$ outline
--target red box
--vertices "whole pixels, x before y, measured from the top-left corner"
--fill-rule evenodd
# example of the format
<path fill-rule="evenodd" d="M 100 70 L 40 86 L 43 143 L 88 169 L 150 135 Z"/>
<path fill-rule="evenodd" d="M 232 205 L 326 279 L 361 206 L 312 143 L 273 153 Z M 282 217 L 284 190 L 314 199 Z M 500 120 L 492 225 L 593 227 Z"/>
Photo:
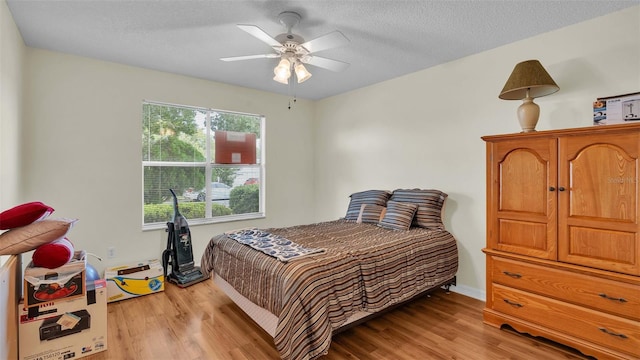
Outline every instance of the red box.
<path fill-rule="evenodd" d="M 248 133 L 225 131 L 215 131 L 215 163 L 220 164 L 256 164 L 256 135 L 252 133 Z"/>

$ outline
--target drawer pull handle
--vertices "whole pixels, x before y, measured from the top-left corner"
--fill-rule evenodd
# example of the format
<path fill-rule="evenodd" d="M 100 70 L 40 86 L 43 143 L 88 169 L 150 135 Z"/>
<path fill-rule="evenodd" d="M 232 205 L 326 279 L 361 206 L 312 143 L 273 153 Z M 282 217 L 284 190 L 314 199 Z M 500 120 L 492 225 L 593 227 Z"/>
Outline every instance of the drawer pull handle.
<path fill-rule="evenodd" d="M 521 278 L 523 276 L 520 274 L 507 271 L 503 271 L 504 274 L 510 277 L 517 279 Z"/>
<path fill-rule="evenodd" d="M 519 308 L 523 307 L 523 305 L 515 302 L 513 302 L 508 299 L 504 299 L 504 302 L 512 306 Z"/>
<path fill-rule="evenodd" d="M 609 330 L 605 328 L 599 328 L 599 330 L 609 335 L 617 337 L 624 339 L 625 339 L 629 338 L 625 335 L 621 333 L 616 333 Z"/>
<path fill-rule="evenodd" d="M 621 298 L 611 297 L 604 293 L 600 293 L 599 296 L 605 299 L 611 300 L 613 301 L 617 301 L 623 303 L 627 302 L 627 300 L 623 298 Z"/>

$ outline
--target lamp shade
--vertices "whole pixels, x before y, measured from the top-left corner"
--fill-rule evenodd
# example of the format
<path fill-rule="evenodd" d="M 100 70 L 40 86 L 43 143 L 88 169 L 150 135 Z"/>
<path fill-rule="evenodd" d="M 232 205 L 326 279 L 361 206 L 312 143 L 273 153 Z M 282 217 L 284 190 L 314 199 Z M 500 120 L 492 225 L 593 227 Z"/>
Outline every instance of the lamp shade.
<path fill-rule="evenodd" d="M 298 83 L 301 83 L 309 79 L 312 75 L 304 66 L 303 64 L 298 62 L 294 67 Z"/>
<path fill-rule="evenodd" d="M 528 96 L 534 98 L 545 96 L 556 92 L 560 89 L 538 60 L 528 60 L 518 63 L 515 67 L 503 88 L 499 96 L 500 99 L 509 100 L 521 100 Z M 528 89 L 529 94 L 526 93 Z"/>
<path fill-rule="evenodd" d="M 288 84 L 289 77 L 291 76 L 291 65 L 290 61 L 285 58 L 284 57 L 274 69 L 274 75 L 275 73 L 274 80 L 276 81 L 284 84 Z"/>

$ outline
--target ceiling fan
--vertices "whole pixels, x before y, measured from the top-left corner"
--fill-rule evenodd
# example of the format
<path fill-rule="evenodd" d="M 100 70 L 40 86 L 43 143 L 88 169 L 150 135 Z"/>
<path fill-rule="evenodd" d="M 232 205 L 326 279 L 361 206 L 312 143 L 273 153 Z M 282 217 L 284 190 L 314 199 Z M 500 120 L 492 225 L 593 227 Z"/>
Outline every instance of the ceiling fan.
<path fill-rule="evenodd" d="M 222 61 L 234 61 L 265 58 L 281 58 L 280 62 L 274 69 L 274 80 L 287 85 L 293 69 L 298 83 L 308 80 L 312 75 L 302 64 L 308 64 L 333 71 L 339 72 L 347 68 L 350 64 L 340 61 L 317 56 L 314 53 L 344 45 L 350 42 L 341 32 L 335 31 L 306 42 L 302 37 L 291 32 L 292 28 L 299 23 L 301 17 L 297 12 L 286 11 L 279 14 L 278 18 L 280 23 L 285 26 L 287 32 L 278 35 L 274 38 L 255 25 L 236 25 L 241 29 L 267 44 L 276 52 L 274 53 L 221 58 Z"/>

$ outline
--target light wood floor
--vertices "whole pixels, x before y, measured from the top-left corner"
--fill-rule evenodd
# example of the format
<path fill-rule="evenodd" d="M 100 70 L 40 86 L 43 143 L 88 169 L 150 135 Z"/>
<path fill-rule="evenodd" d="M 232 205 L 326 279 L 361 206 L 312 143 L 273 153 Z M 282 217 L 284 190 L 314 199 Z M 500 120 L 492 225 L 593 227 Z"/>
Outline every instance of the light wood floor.
<path fill-rule="evenodd" d="M 225 295 L 209 280 L 184 289 L 168 284 L 164 292 L 108 304 L 108 351 L 89 356 L 89 360 L 131 359 L 279 359 L 278 354 L 269 336 L 256 325 Z M 442 289 L 427 297 L 421 298 L 366 323 L 354 327 L 334 336 L 329 354 L 321 360 L 342 359 L 465 359 L 473 360 L 490 359 L 586 359 L 572 349 L 516 333 L 511 330 L 501 330 L 482 324 L 483 302 L 455 293 L 446 294 Z"/>

